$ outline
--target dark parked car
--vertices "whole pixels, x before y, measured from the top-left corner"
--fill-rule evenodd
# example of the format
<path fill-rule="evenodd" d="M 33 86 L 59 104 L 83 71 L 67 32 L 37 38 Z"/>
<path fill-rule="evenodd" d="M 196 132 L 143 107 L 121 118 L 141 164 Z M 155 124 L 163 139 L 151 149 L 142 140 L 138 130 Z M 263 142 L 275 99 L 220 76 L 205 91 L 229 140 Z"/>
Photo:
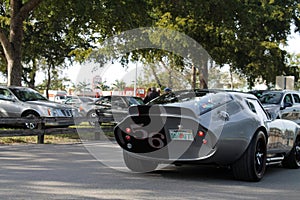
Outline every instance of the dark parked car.
<path fill-rule="evenodd" d="M 300 92 L 294 91 L 282 90 L 278 91 L 274 90 L 276 91 L 268 91 L 262 94 L 262 95 L 259 99 L 266 111 L 270 114 L 272 118 L 284 119 L 291 120 L 299 124 L 300 124 Z"/>
<path fill-rule="evenodd" d="M 64 105 L 50 101 L 35 90 L 25 87 L 19 87 L 9 86 L 11 87 L 0 86 L 0 117 L 25 117 L 29 118 L 48 117 L 69 117 L 73 119 L 73 114 L 77 112 L 73 110 L 71 106 Z M 55 121 L 55 120 L 44 125 L 49 126 L 62 126 L 66 127 L 75 123 L 73 120 Z M 37 124 L 35 123 L 25 123 L 26 127 L 31 129 L 36 128 Z"/>
<path fill-rule="evenodd" d="M 162 163 L 179 165 L 186 164 L 210 164 L 230 167 L 235 178 L 248 181 L 258 181 L 262 179 L 265 173 L 266 165 L 273 164 L 280 164 L 288 168 L 300 168 L 300 140 L 299 125 L 291 121 L 279 119 L 271 120 L 259 101 L 254 95 L 245 93 L 213 90 L 195 90 L 193 91 L 180 91 L 169 94 L 163 95 L 151 102 L 152 105 L 145 105 L 133 106 L 129 108 L 129 115 L 115 127 L 114 132 L 116 140 L 123 150 L 124 161 L 128 168 L 137 172 L 146 172 L 154 170 Z"/>
<path fill-rule="evenodd" d="M 143 100 L 139 97 L 129 96 L 125 96 L 113 95 L 111 96 L 103 96 L 98 99 L 95 103 L 96 107 L 95 110 L 99 120 L 99 124 L 106 123 L 117 123 L 123 120 L 128 114 L 128 108 L 133 105 L 144 105 Z"/>
<path fill-rule="evenodd" d="M 69 96 L 65 102 L 65 104 L 72 106 L 72 107 L 77 109 L 78 111 L 79 116 L 83 117 L 92 118 L 97 118 L 97 115 L 95 111 L 95 107 L 96 107 L 95 103 L 96 99 L 94 98 L 83 96 Z M 96 122 L 97 124 L 97 120 L 93 121 L 89 119 L 90 126 L 91 125 L 95 125 Z"/>

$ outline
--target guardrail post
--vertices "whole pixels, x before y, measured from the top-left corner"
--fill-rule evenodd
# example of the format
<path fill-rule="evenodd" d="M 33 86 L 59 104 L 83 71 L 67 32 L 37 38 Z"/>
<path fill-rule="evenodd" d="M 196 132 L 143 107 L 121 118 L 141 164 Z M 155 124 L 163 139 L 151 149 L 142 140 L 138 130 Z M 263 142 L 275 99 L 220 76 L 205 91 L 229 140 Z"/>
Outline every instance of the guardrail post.
<path fill-rule="evenodd" d="M 44 118 L 41 118 L 40 124 L 39 122 L 38 125 L 38 130 L 39 130 L 38 134 L 37 143 L 40 144 L 44 144 L 45 127 L 45 123 Z"/>

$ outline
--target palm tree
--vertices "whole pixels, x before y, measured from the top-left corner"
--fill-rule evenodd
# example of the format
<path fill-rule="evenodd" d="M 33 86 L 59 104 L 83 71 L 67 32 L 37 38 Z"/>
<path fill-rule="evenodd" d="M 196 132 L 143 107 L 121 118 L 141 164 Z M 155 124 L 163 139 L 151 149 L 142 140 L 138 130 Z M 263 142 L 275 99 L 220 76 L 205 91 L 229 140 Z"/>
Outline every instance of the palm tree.
<path fill-rule="evenodd" d="M 102 81 L 104 82 L 98 82 L 96 87 L 94 88 L 96 89 L 100 89 L 101 91 L 105 91 L 109 90 L 109 86 L 107 84 L 106 86 L 106 81 Z"/>
<path fill-rule="evenodd" d="M 123 91 L 125 89 L 126 85 L 126 83 L 124 81 L 120 80 L 115 80 L 115 82 L 116 83 L 112 84 L 114 88 L 114 90 L 121 91 Z"/>

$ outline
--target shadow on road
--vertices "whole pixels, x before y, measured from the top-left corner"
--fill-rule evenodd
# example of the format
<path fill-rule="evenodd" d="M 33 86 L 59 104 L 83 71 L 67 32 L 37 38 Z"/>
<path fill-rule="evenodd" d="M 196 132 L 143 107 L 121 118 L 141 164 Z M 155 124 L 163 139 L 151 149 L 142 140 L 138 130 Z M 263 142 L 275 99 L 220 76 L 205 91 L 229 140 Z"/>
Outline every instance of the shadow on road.
<path fill-rule="evenodd" d="M 278 199 L 298 199 L 298 191 L 300 187 L 300 170 L 294 170 L 284 169 L 280 167 L 268 167 L 265 177 L 261 182 L 253 183 L 238 181 L 234 180 L 231 171 L 226 168 L 220 168 L 201 166 L 169 166 L 151 173 L 140 174 L 136 173 L 118 171 L 102 164 L 89 153 L 82 144 L 58 145 L 47 144 L 45 145 L 24 145 L 0 146 L 0 193 L 1 199 L 261 199 L 265 198 Z"/>

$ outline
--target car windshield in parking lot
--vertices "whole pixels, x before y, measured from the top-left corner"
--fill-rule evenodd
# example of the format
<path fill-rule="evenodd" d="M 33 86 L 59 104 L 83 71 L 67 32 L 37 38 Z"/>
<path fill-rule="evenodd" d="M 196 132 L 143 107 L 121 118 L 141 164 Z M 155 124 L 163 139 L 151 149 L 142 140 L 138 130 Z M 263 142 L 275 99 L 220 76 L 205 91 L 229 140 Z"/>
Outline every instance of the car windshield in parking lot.
<path fill-rule="evenodd" d="M 47 102 L 47 99 L 43 96 L 37 92 L 29 88 L 12 88 L 10 89 L 16 97 L 20 100 L 24 102 L 27 101 L 31 101 L 46 100 Z"/>
<path fill-rule="evenodd" d="M 262 104 L 279 104 L 281 101 L 283 94 L 284 93 L 278 92 L 269 92 L 264 94 L 259 98 L 259 99 Z"/>
<path fill-rule="evenodd" d="M 130 97 L 127 97 L 129 104 L 129 106 L 134 105 L 143 105 L 144 103 L 142 99 L 141 98 L 129 96 Z"/>
<path fill-rule="evenodd" d="M 90 97 L 79 97 L 80 100 L 85 103 L 90 103 L 94 102 L 94 99 Z"/>

